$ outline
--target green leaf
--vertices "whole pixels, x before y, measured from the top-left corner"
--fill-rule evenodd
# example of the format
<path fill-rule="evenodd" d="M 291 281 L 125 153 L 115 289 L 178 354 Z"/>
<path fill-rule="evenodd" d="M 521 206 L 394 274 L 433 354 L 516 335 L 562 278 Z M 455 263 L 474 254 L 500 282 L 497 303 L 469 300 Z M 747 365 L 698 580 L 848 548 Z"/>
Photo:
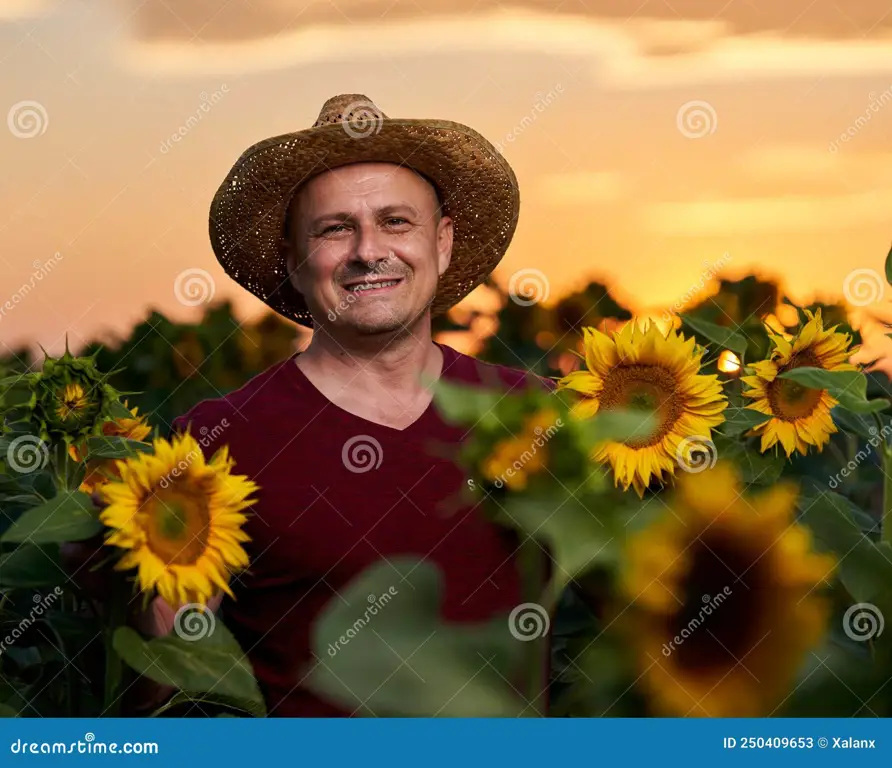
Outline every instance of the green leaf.
<path fill-rule="evenodd" d="M 440 379 L 434 385 L 434 401 L 438 410 L 446 421 L 457 424 L 474 424 L 485 414 L 492 412 L 505 396 L 504 392 L 465 385 L 456 384 Z"/>
<path fill-rule="evenodd" d="M 0 538 L 3 542 L 41 544 L 79 541 L 92 538 L 104 528 L 98 517 L 98 512 L 87 494 L 77 491 L 61 493 L 49 501 L 39 506 L 26 510 Z"/>
<path fill-rule="evenodd" d="M 141 453 L 152 453 L 154 449 L 152 445 L 144 442 L 133 440 L 118 436 L 102 436 L 87 439 L 87 459 L 125 459 Z"/>
<path fill-rule="evenodd" d="M 719 428 L 722 434 L 728 437 L 735 437 L 752 428 L 768 420 L 769 416 L 749 408 L 742 407 L 742 408 L 729 407 L 725 413 L 725 422 L 721 424 Z"/>
<path fill-rule="evenodd" d="M 58 546 L 39 547 L 24 543 L 9 553 L 0 555 L 0 586 L 24 588 L 54 586 L 65 583 L 68 577 L 62 565 Z"/>
<path fill-rule="evenodd" d="M 14 709 L 5 704 L 0 704 L 0 717 L 5 718 L 13 718 L 18 717 L 18 712 Z"/>
<path fill-rule="evenodd" d="M 500 522 L 521 532 L 524 538 L 529 536 L 544 544 L 552 556 L 555 568 L 554 574 L 561 586 L 566 585 L 588 570 L 616 558 L 618 542 L 609 519 L 588 508 L 579 498 L 563 493 L 559 490 L 548 497 L 535 497 L 527 495 L 511 495 L 506 498 L 499 515 Z"/>
<path fill-rule="evenodd" d="M 888 283 L 892 286 L 892 250 L 891 248 L 886 257 L 885 264 L 885 275 Z"/>
<path fill-rule="evenodd" d="M 722 436 L 717 436 L 715 442 L 715 459 L 728 460 L 736 464 L 740 471 L 742 480 L 747 485 L 752 484 L 765 485 L 777 482 L 780 478 L 787 461 L 776 452 L 762 453 L 748 449 L 746 445 L 737 440 Z"/>
<path fill-rule="evenodd" d="M 118 400 L 112 403 L 109 412 L 110 417 L 115 420 L 133 418 L 133 413 Z"/>
<path fill-rule="evenodd" d="M 859 371 L 828 371 L 813 367 L 799 367 L 778 375 L 779 378 L 792 380 L 808 388 L 825 390 L 839 402 L 839 406 L 855 413 L 871 413 L 883 410 L 889 406 L 889 401 L 883 397 L 867 401 L 867 377 Z"/>
<path fill-rule="evenodd" d="M 840 578 L 847 591 L 858 602 L 888 602 L 888 586 L 892 581 L 892 559 L 863 533 L 849 512 L 850 502 L 838 494 L 824 491 L 816 494 L 805 493 L 800 496 L 801 521 L 810 527 L 821 545 L 838 556 Z"/>
<path fill-rule="evenodd" d="M 635 409 L 618 409 L 597 413 L 593 418 L 580 422 L 575 422 L 575 428 L 582 434 L 587 449 L 603 441 L 613 441 L 620 442 L 633 438 L 644 441 L 654 433 L 659 425 L 659 421 L 656 417 L 654 412 Z"/>
<path fill-rule="evenodd" d="M 447 624 L 440 619 L 444 587 L 441 572 L 430 562 L 403 557 L 380 561 L 366 570 L 324 609 L 312 628 L 312 647 L 319 662 L 311 669 L 307 683 L 317 694 L 349 710 L 379 716 L 464 717 L 515 717 L 529 712 L 508 681 L 516 678 L 517 665 L 527 645 L 511 635 L 507 616 L 480 624 Z"/>
<path fill-rule="evenodd" d="M 719 347 L 733 351 L 742 359 L 747 350 L 748 342 L 745 336 L 730 329 L 690 315 L 680 315 L 682 322 L 689 327 L 696 333 L 708 339 Z"/>
<path fill-rule="evenodd" d="M 256 717 L 266 717 L 267 713 L 264 702 L 236 699 L 211 693 L 207 694 L 192 693 L 179 691 L 164 705 L 163 710 L 167 710 L 180 705 L 192 705 L 202 712 L 202 705 L 209 705 L 214 708 L 223 706 Z M 223 716 L 238 717 L 230 712 L 216 714 L 218 717 Z"/>
<path fill-rule="evenodd" d="M 210 628 L 199 640 L 189 640 L 174 633 L 169 636 L 145 640 L 131 627 L 118 627 L 113 638 L 113 647 L 125 662 L 139 673 L 163 685 L 171 686 L 190 693 L 212 693 L 247 702 L 263 703 L 263 698 L 249 662 L 235 639 L 221 621 L 209 614 L 205 627 Z"/>

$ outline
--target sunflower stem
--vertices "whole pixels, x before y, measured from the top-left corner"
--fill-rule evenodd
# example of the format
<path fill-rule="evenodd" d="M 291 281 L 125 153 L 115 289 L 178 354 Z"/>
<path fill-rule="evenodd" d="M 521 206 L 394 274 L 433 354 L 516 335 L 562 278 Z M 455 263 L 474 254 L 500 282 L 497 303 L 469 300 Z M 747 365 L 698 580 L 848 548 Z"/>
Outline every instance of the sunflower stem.
<path fill-rule="evenodd" d="M 892 543 L 892 475 L 892 449 L 884 443 L 882 455 L 883 489 L 883 501 L 881 525 L 881 540 L 887 542 Z"/>
<path fill-rule="evenodd" d="M 544 708 L 540 700 L 547 689 L 549 636 L 547 623 L 544 631 L 529 640 L 524 669 L 526 676 L 525 692 L 528 704 L 533 710 L 535 716 L 545 716 Z M 550 607 L 541 603 L 546 600 L 543 588 L 546 577 L 547 556 L 537 541 L 529 537 L 520 546 L 518 558 L 521 570 L 522 588 L 522 596 L 524 603 L 539 606 L 550 614 Z"/>
<path fill-rule="evenodd" d="M 116 630 L 126 622 L 128 605 L 127 595 L 125 591 L 126 584 L 116 578 L 111 581 L 111 594 L 105 630 L 105 676 L 103 716 L 116 717 L 120 714 L 121 683 L 123 675 L 123 661 L 113 647 L 113 640 Z"/>

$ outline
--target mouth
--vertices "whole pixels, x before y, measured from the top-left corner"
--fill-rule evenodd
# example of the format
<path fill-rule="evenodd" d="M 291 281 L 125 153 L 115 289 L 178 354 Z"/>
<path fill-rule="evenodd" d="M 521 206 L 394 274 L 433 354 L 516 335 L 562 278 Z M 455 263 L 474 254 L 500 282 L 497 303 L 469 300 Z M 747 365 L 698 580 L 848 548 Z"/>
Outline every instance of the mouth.
<path fill-rule="evenodd" d="M 403 278 L 392 278 L 388 279 L 377 278 L 351 282 L 342 285 L 341 287 L 348 292 L 357 295 L 370 295 L 383 293 L 391 290 L 398 286 L 403 280 Z"/>

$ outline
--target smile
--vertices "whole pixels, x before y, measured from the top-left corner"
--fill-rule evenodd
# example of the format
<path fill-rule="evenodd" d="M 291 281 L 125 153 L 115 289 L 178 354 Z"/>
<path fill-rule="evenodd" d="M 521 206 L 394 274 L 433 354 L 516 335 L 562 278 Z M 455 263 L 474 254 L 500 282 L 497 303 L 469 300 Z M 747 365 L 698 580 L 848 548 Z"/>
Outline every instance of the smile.
<path fill-rule="evenodd" d="M 398 285 L 403 280 L 400 278 L 399 279 L 383 280 L 377 280 L 361 283 L 349 284 L 342 287 L 353 294 L 366 293 L 377 293 L 385 291 Z"/>

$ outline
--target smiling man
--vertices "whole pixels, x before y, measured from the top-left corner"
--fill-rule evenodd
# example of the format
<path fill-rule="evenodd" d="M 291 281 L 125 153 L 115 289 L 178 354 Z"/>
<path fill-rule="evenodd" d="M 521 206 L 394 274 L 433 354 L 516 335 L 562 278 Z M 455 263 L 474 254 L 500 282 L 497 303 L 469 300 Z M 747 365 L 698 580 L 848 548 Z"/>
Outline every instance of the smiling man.
<path fill-rule="evenodd" d="M 310 345 L 223 398 L 204 401 L 175 421 L 174 430 L 219 437 L 204 448 L 207 456 L 226 443 L 241 472 L 261 485 L 246 529 L 251 567 L 232 582 L 236 599 L 223 601 L 224 619 L 250 658 L 272 716 L 351 715 L 355 707 L 319 699 L 303 684 L 316 659 L 311 648 L 312 624 L 329 601 L 340 599 L 345 586 L 372 563 L 404 555 L 423 558 L 439 567 L 444 579 L 443 619 L 454 622 L 477 622 L 508 613 L 522 601 L 515 559 L 516 540 L 457 497 L 467 482 L 458 466 L 443 458 L 442 447 L 457 447 L 471 435 L 443 421 L 433 404 L 430 382 L 439 379 L 498 386 L 506 392 L 551 383 L 521 371 L 482 363 L 432 339 L 431 322 L 480 284 L 502 258 L 516 228 L 519 200 L 515 174 L 490 143 L 468 127 L 448 121 L 389 119 L 362 95 L 330 98 L 313 128 L 259 142 L 243 154 L 218 190 L 211 209 L 211 239 L 219 261 L 236 281 L 285 316 L 314 329 Z M 394 590 L 411 589 L 395 577 Z"/>

